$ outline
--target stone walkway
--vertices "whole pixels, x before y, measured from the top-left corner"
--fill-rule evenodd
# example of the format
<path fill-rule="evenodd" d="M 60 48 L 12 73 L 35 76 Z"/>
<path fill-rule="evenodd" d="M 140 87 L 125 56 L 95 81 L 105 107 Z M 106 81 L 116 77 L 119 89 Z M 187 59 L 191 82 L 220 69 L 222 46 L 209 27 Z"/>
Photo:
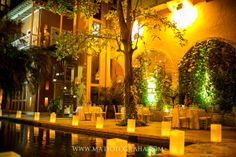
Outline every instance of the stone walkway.
<path fill-rule="evenodd" d="M 71 126 L 71 118 L 57 118 L 56 123 L 49 123 L 49 116 L 41 115 L 40 120 L 38 121 L 34 121 L 32 116 L 26 115 L 22 115 L 22 118 L 18 119 L 15 118 L 15 115 L 11 114 L 12 115 L 3 115 L 0 119 L 5 119 L 10 120 L 16 122 L 38 126 L 43 127 L 65 131 L 68 131 L 78 133 L 83 133 L 90 134 L 107 138 L 118 138 L 138 140 L 135 142 L 140 142 L 144 143 L 151 144 L 159 142 L 166 143 L 168 144 L 169 138 L 161 136 L 161 122 L 149 122 L 147 127 L 137 127 L 135 133 L 127 133 L 126 127 L 117 126 L 115 119 L 106 119 L 104 122 L 104 129 L 96 129 L 95 122 L 91 121 L 79 121 L 79 126 Z M 185 140 L 186 144 L 185 151 L 185 157 L 192 156 L 213 157 L 224 157 L 222 156 L 229 157 L 229 156 L 236 157 L 236 128 L 232 127 L 223 127 L 222 132 L 222 142 L 218 143 L 214 143 L 210 142 L 210 130 L 185 130 L 184 128 L 185 134 Z M 158 154 L 158 156 L 169 156 L 168 150 L 164 150 L 163 154 Z"/>

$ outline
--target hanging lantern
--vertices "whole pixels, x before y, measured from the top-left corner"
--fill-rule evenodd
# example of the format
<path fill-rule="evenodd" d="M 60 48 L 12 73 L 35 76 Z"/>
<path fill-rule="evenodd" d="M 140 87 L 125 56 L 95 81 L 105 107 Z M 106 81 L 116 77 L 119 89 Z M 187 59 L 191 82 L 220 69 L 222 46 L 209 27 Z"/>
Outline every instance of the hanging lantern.
<path fill-rule="evenodd" d="M 211 124 L 211 142 L 221 142 L 222 140 L 222 128 L 221 124 Z"/>
<path fill-rule="evenodd" d="M 134 119 L 128 119 L 127 128 L 127 132 L 135 132 L 135 126 L 136 120 Z"/>
<path fill-rule="evenodd" d="M 55 123 L 56 121 L 56 113 L 54 112 L 50 114 L 50 121 L 51 123 Z"/>
<path fill-rule="evenodd" d="M 107 139 L 106 155 L 106 157 L 126 157 L 127 155 L 127 147 L 128 143 L 127 140 L 117 139 L 119 138 L 115 138 L 113 139 Z"/>
<path fill-rule="evenodd" d="M 178 156 L 184 155 L 184 147 L 185 139 L 184 135 L 185 137 L 185 133 L 184 131 L 176 130 L 172 130 L 170 133 L 170 147 L 169 145 L 170 149 L 169 147 L 170 153 L 171 155 Z"/>
<path fill-rule="evenodd" d="M 21 118 L 22 111 L 17 111 L 16 114 L 16 118 Z"/>
<path fill-rule="evenodd" d="M 34 120 L 38 121 L 40 118 L 40 112 L 35 112 L 34 115 Z"/>
<path fill-rule="evenodd" d="M 72 126 L 78 126 L 78 121 L 79 117 L 77 115 L 73 115 L 72 118 Z"/>
<path fill-rule="evenodd" d="M 97 117 L 96 128 L 98 129 L 102 129 L 103 128 L 104 118 L 102 117 Z"/>
<path fill-rule="evenodd" d="M 170 136 L 171 124 L 171 122 L 169 121 L 162 121 L 161 124 L 161 136 Z"/>

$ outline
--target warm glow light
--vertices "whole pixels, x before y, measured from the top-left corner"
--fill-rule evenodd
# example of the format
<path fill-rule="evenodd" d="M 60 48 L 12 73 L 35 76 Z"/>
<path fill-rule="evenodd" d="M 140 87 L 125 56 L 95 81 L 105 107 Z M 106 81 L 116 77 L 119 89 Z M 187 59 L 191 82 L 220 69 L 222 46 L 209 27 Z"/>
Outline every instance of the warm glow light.
<path fill-rule="evenodd" d="M 102 129 L 103 128 L 104 118 L 102 117 L 97 117 L 96 128 L 98 129 Z"/>
<path fill-rule="evenodd" d="M 20 132 L 21 128 L 21 124 L 17 124 L 17 122 L 15 126 L 16 126 L 16 131 L 19 132 Z"/>
<path fill-rule="evenodd" d="M 34 115 L 34 120 L 38 121 L 40 118 L 40 112 L 35 112 Z"/>
<path fill-rule="evenodd" d="M 44 106 L 47 107 L 48 105 L 48 97 L 45 97 L 44 102 Z"/>
<path fill-rule="evenodd" d="M 0 116 L 2 116 L 2 110 L 0 108 Z"/>
<path fill-rule="evenodd" d="M 101 138 L 95 138 L 96 144 L 96 148 L 102 147 L 103 145 L 103 139 Z"/>
<path fill-rule="evenodd" d="M 192 5 L 188 0 L 183 0 L 183 5 L 182 9 L 177 10 L 177 9 L 176 7 L 173 11 L 172 17 L 171 18 L 172 22 L 175 22 L 178 28 L 185 28 L 189 26 L 194 22 L 197 17 L 198 14 L 197 9 L 197 8 Z"/>
<path fill-rule="evenodd" d="M 49 138 L 51 139 L 55 139 L 55 130 L 51 130 L 50 128 L 49 133 Z"/>
<path fill-rule="evenodd" d="M 73 115 L 72 118 L 72 126 L 78 126 L 78 121 L 79 117 L 75 115 Z"/>
<path fill-rule="evenodd" d="M 71 136 L 71 144 L 73 145 L 77 145 L 78 144 L 79 136 L 80 135 L 76 134 L 72 133 Z"/>
<path fill-rule="evenodd" d="M 138 38 L 142 36 L 143 32 L 143 28 L 138 24 L 138 21 L 136 21 L 133 23 L 132 34 L 132 41 L 134 41 L 138 39 Z"/>
<path fill-rule="evenodd" d="M 184 135 L 185 137 L 185 133 L 184 131 L 176 130 L 172 130 L 170 133 L 170 141 L 169 150 L 171 155 L 178 156 L 184 155 L 184 147 L 185 139 Z"/>
<path fill-rule="evenodd" d="M 55 123 L 56 121 L 56 113 L 54 112 L 50 114 L 50 121 L 51 123 Z"/>
<path fill-rule="evenodd" d="M 222 140 L 222 129 L 221 124 L 211 124 L 211 142 L 221 142 Z"/>
<path fill-rule="evenodd" d="M 34 136 L 38 136 L 39 134 L 39 128 L 38 127 L 34 127 Z"/>
<path fill-rule="evenodd" d="M 33 106 L 32 105 L 32 97 L 30 97 L 29 100 L 29 107 Z"/>
<path fill-rule="evenodd" d="M 171 126 L 171 122 L 169 121 L 162 121 L 161 124 L 161 136 L 170 136 Z"/>
<path fill-rule="evenodd" d="M 156 79 L 153 77 L 151 77 L 151 78 L 147 80 L 148 86 L 148 102 L 151 104 L 155 104 L 156 100 L 157 102 L 156 97 L 156 91 L 155 93 L 156 85 Z"/>
<path fill-rule="evenodd" d="M 49 90 L 49 81 L 46 81 L 45 86 L 45 90 Z"/>
<path fill-rule="evenodd" d="M 22 111 L 17 111 L 16 114 L 16 118 L 21 118 L 21 115 Z"/>
<path fill-rule="evenodd" d="M 126 157 L 127 155 L 127 147 L 128 143 L 127 140 L 117 139 L 119 138 L 115 138 L 113 139 L 107 139 L 106 155 L 106 157 Z"/>
<path fill-rule="evenodd" d="M 135 128 L 136 124 L 135 126 L 136 120 L 134 119 L 128 119 L 127 130 L 127 132 L 135 132 Z"/>

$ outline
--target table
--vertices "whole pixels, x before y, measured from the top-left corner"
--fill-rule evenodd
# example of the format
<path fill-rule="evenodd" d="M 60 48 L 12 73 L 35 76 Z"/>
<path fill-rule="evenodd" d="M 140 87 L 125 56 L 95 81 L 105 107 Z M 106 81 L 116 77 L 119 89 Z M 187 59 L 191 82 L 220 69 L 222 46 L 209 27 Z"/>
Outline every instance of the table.
<path fill-rule="evenodd" d="M 76 114 L 79 116 L 79 120 L 88 120 L 87 117 L 91 117 L 89 119 L 93 121 L 95 121 L 97 117 L 98 116 L 102 116 L 103 112 L 101 107 L 95 106 L 78 106 L 76 110 Z"/>

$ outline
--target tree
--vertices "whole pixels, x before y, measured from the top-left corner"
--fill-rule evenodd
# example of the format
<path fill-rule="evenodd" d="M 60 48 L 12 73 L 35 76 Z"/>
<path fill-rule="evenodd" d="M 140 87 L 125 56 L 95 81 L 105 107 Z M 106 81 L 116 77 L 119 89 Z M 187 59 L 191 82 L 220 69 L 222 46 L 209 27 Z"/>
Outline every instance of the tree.
<path fill-rule="evenodd" d="M 51 51 L 47 48 L 33 47 L 27 50 L 29 56 L 29 60 L 27 66 L 28 74 L 27 78 L 29 83 L 29 86 L 32 92 L 37 94 L 36 97 L 36 101 L 35 110 L 38 111 L 39 111 L 39 104 L 40 90 L 41 84 L 45 82 L 46 80 L 50 78 L 50 76 L 52 69 L 53 64 L 53 60 L 55 60 L 53 56 L 53 51 Z"/>
<path fill-rule="evenodd" d="M 107 15 L 107 19 L 111 26 L 99 32 L 100 33 L 93 36 L 91 32 L 87 32 L 83 35 L 79 34 L 80 38 L 78 39 L 86 38 L 86 39 L 90 38 L 89 41 L 96 39 L 96 40 L 100 39 L 104 41 L 105 40 L 116 41 L 117 49 L 118 52 L 123 53 L 125 60 L 125 95 L 126 115 L 126 119 L 131 118 L 137 118 L 137 112 L 136 108 L 137 102 L 135 98 L 136 89 L 134 85 L 133 70 L 132 62 L 134 53 L 138 48 L 138 42 L 143 39 L 137 32 L 134 36 L 132 35 L 133 25 L 135 21 L 142 21 L 143 23 L 141 27 L 146 27 L 150 30 L 156 29 L 161 30 L 167 28 L 172 29 L 175 37 L 179 39 L 181 45 L 186 41 L 183 37 L 183 32 L 177 29 L 175 25 L 172 22 L 168 21 L 166 17 L 162 17 L 158 12 L 158 11 L 152 8 L 143 8 L 139 0 L 117 0 L 113 7 L 113 10 L 109 10 L 109 14 Z M 83 2 L 85 1 L 78 0 L 70 1 L 70 7 L 66 6 L 59 2 L 61 0 L 50 0 L 50 4 L 54 4 L 53 7 L 59 9 L 61 5 L 65 6 L 68 10 L 73 6 L 72 8 L 77 8 L 74 13 L 82 12 L 86 15 L 92 15 L 96 12 L 93 11 L 99 9 L 93 9 L 91 13 L 91 6 L 96 7 L 102 0 L 97 0 L 93 5 L 90 1 Z M 86 47 L 85 40 L 77 40 L 82 42 L 76 43 L 72 43 L 74 44 L 66 47 L 73 47 L 77 49 L 76 51 L 72 51 L 68 52 L 65 48 L 66 44 L 61 44 L 65 47 L 58 53 L 65 55 L 69 55 L 78 56 L 79 53 L 83 53 L 85 51 L 80 51 L 81 44 Z M 94 47 L 102 48 L 99 44 L 103 44 L 107 42 L 96 42 L 97 44 L 93 45 L 87 44 L 90 49 L 99 50 Z M 154 34 L 153 38 L 154 37 L 158 37 L 158 34 Z"/>
<path fill-rule="evenodd" d="M 7 107 L 11 101 L 12 99 L 12 95 L 15 90 L 20 90 L 22 86 L 22 85 L 27 79 L 27 70 L 25 66 L 26 65 L 28 60 L 28 56 L 26 52 L 23 50 L 19 50 L 11 44 L 15 39 L 21 35 L 20 31 L 21 29 L 21 23 L 19 23 L 12 21 L 8 19 L 1 19 L 0 22 L 0 56 L 1 60 L 0 65 L 0 86 L 3 90 L 3 100 L 2 104 L 4 105 L 3 108 Z"/>

